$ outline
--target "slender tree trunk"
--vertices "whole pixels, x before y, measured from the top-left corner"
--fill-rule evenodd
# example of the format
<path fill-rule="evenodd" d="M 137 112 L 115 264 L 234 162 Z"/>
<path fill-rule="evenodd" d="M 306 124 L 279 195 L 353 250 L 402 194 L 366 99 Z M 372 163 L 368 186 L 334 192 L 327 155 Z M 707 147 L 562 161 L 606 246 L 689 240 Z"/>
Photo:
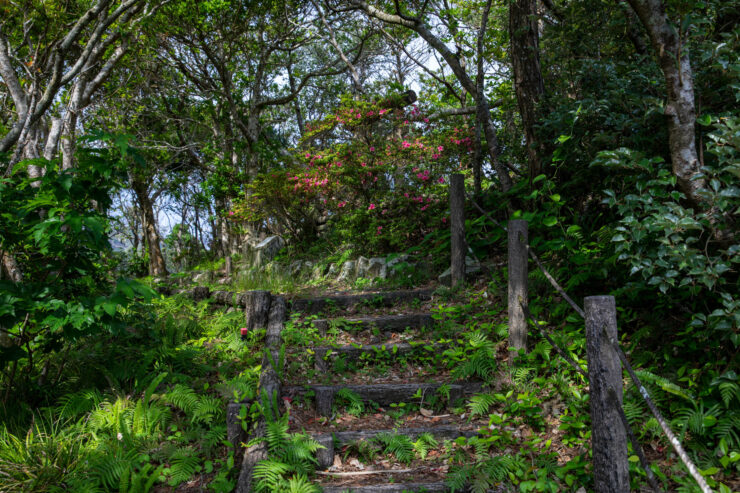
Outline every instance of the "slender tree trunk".
<path fill-rule="evenodd" d="M 149 274 L 156 277 L 166 276 L 168 274 L 160 246 L 160 237 L 156 225 L 156 220 L 153 208 L 153 204 L 148 193 L 147 188 L 144 184 L 134 181 L 132 187 L 137 197 L 142 214 L 143 227 L 149 256 Z"/>
<path fill-rule="evenodd" d="M 536 0 L 511 0 L 510 5 L 509 28 L 511 52 L 511 59 L 514 77 L 514 85 L 518 106 L 524 127 L 527 149 L 530 180 L 542 173 L 542 167 L 541 158 L 535 133 L 535 125 L 537 120 L 536 107 L 544 92 L 544 84 L 541 72 L 539 56 L 539 38 L 536 9 Z"/>
<path fill-rule="evenodd" d="M 4 251 L 0 251 L 0 258 L 2 262 L 0 266 L 0 275 L 4 269 L 7 278 L 12 282 L 16 284 L 22 282 L 22 272 L 15 258 L 11 253 Z M 7 331 L 4 327 L 0 326 L 0 347 L 9 347 L 13 345 L 12 339 Z"/>
<path fill-rule="evenodd" d="M 295 98 L 293 101 L 293 106 L 296 118 L 296 124 L 297 124 L 300 136 L 303 137 L 305 128 L 303 116 L 300 106 L 299 98 Z M 288 70 L 289 84 L 291 92 L 296 92 L 296 87 L 295 80 L 292 73 L 292 65 L 289 65 Z"/>
<path fill-rule="evenodd" d="M 677 177 L 679 186 L 693 204 L 698 204 L 702 202 L 699 191 L 706 185 L 704 179 L 696 179 L 701 167 L 697 152 L 695 140 L 695 123 L 696 117 L 693 76 L 688 49 L 685 42 L 685 36 L 679 30 L 680 28 L 668 19 L 663 2 L 659 0 L 628 0 L 648 33 L 654 51 L 664 75 L 667 88 L 667 101 L 664 112 L 668 120 L 669 144 L 673 173 Z"/>
<path fill-rule="evenodd" d="M 48 160 L 52 160 L 57 153 L 59 141 L 63 127 L 63 119 L 59 117 L 53 116 L 51 119 L 50 128 L 48 133 L 44 150 L 43 157 Z"/>

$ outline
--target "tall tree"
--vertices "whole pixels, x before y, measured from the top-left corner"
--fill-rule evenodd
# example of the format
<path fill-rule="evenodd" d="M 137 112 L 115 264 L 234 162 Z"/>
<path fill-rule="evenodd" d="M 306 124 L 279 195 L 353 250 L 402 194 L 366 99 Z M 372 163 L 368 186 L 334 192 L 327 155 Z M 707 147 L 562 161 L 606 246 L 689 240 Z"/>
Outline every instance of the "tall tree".
<path fill-rule="evenodd" d="M 667 100 L 664 112 L 668 122 L 669 148 L 673 171 L 678 180 L 679 185 L 689 200 L 696 204 L 701 203 L 700 191 L 705 185 L 705 181 L 699 177 L 701 166 L 697 152 L 695 131 L 696 109 L 694 90 L 694 82 L 687 40 L 688 30 L 681 27 L 681 23 L 675 23 L 668 17 L 666 1 L 661 0 L 628 0 L 649 35 L 654 52 L 663 73 L 667 91 Z"/>
<path fill-rule="evenodd" d="M 61 136 L 66 136 L 63 143 L 65 166 L 70 168 L 79 113 L 90 103 L 92 94 L 100 87 L 127 50 L 130 33 L 138 28 L 142 22 L 156 11 L 161 3 L 144 0 L 128 0 L 117 2 L 109 0 L 98 0 L 92 3 L 80 1 L 66 2 L 62 8 L 45 2 L 6 3 L 2 8 L 6 14 L 0 24 L 0 74 L 13 102 L 11 124 L 6 134 L 0 138 L 0 152 L 6 152 L 18 143 L 8 170 L 21 158 L 53 157 L 58 149 Z M 28 168 L 32 176 L 41 174 L 40 166 L 32 165 Z M 66 89 L 66 103 L 60 104 L 59 94 Z"/>
<path fill-rule="evenodd" d="M 510 0 L 509 17 L 510 54 L 513 71 L 513 81 L 519 110 L 524 128 L 527 148 L 530 180 L 542 172 L 542 164 L 535 129 L 537 118 L 536 110 L 537 105 L 544 93 L 544 83 L 540 67 L 538 18 L 536 10 L 537 0 Z"/>

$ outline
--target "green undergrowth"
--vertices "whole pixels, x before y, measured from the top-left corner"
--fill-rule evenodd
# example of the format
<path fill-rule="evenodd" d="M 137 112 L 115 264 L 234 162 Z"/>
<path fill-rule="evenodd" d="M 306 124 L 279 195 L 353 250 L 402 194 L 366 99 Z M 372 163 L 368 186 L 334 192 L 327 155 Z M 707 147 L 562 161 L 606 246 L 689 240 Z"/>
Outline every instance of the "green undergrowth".
<path fill-rule="evenodd" d="M 575 491 L 582 486 L 588 491 L 592 486 L 588 381 L 570 366 L 535 329 L 531 327 L 527 354 L 521 353 L 512 367 L 499 357 L 497 383 L 489 390 L 474 395 L 466 404 L 470 418 L 487 417 L 490 423 L 473 439 L 477 453 L 476 460 L 451 468 L 448 484 L 459 492 L 466 483 L 479 492 L 502 482 L 510 484 L 520 491 Z M 737 377 L 732 370 L 716 377 L 701 389 L 690 378 L 683 378 L 691 365 L 685 364 L 675 375 L 660 376 L 657 368 L 640 363 L 636 372 L 711 486 L 718 491 L 730 492 L 740 470 L 740 451 L 738 410 L 740 399 Z M 652 463 L 654 473 L 667 491 L 698 492 L 698 487 L 679 460 L 635 386 L 630 381 L 624 388 L 624 407 L 627 418 Z M 460 358 L 456 371 L 469 376 L 478 376 L 471 370 L 483 368 L 476 360 L 491 362 L 487 352 L 489 344 L 506 343 L 505 327 L 483 321 L 480 316 L 490 302 L 487 290 L 466 293 L 469 302 L 443 308 L 448 316 L 455 318 L 477 351 Z M 572 315 L 553 319 L 543 325 L 558 346 L 583 368 L 587 367 L 583 321 Z M 645 474 L 630 443 L 629 460 L 632 491 L 647 485 Z M 623 337 L 622 343 L 633 360 L 643 362 L 647 355 Z"/>
<path fill-rule="evenodd" d="M 520 492 L 559 492 L 593 488 L 588 381 L 557 354 L 550 344 L 532 327 L 529 334 L 529 353 L 520 353 L 513 365 L 508 363 L 507 330 L 496 278 L 465 290 L 440 291 L 433 313 L 436 325 L 424 335 L 454 337 L 455 345 L 430 357 L 429 364 L 449 371 L 457 379 L 484 382 L 484 390 L 462 401 L 451 402 L 443 395 L 421 395 L 383 408 L 344 389 L 335 398 L 333 413 L 335 418 L 351 415 L 360 420 L 382 411 L 390 417 L 389 425 L 398 427 L 398 434 L 350 444 L 342 450 L 343 459 L 356 458 L 365 464 L 384 456 L 402 463 L 426 458 L 411 453 L 413 440 L 402 435 L 405 419 L 430 409 L 435 414 L 452 412 L 466 420 L 487 421 L 475 437 L 443 442 L 432 458 L 449 466 L 448 485 L 456 492 L 471 487 L 478 492 L 503 485 Z M 637 365 L 637 373 L 712 488 L 723 493 L 730 492 L 738 473 L 738 379 L 731 371 L 718 376 L 705 388 L 699 388 L 686 376 L 689 366 L 673 375 L 660 376 L 660 368 L 645 364 L 646 352 L 623 335 L 621 342 Z M 627 418 L 652 463 L 652 470 L 666 491 L 697 492 L 696 484 L 680 462 L 633 384 L 624 384 L 624 407 Z M 543 322 L 555 343 L 583 368 L 587 367 L 583 321 L 561 309 L 546 312 L 535 306 L 533 310 Z M 325 339 L 318 336 L 311 319 L 294 319 L 286 326 L 286 341 L 298 348 L 330 341 L 342 330 L 353 331 L 352 325 L 338 321 Z M 378 354 L 370 354 L 365 362 L 336 362 L 333 371 L 350 375 L 374 366 L 382 367 L 395 358 L 388 350 Z M 646 476 L 630 443 L 629 452 L 631 488 L 636 491 L 647 486 Z M 293 404 L 311 406 L 311 396 L 307 394 L 304 401 Z M 535 273 L 531 278 L 536 290 L 540 275 Z"/>
<path fill-rule="evenodd" d="M 5 492 L 110 491 L 135 493 L 174 488 L 195 479 L 206 491 L 232 491 L 238 472 L 233 453 L 226 446 L 225 406 L 228 401 L 253 397 L 259 376 L 259 352 L 252 350 L 261 341 L 258 333 L 245 345 L 238 336 L 243 314 L 238 312 L 211 311 L 204 302 L 194 306 L 188 299 L 162 298 L 125 315 L 132 326 L 119 336 L 78 341 L 78 350 L 70 354 L 49 403 L 34 411 L 16 411 L 0 428 L 0 490 Z"/>

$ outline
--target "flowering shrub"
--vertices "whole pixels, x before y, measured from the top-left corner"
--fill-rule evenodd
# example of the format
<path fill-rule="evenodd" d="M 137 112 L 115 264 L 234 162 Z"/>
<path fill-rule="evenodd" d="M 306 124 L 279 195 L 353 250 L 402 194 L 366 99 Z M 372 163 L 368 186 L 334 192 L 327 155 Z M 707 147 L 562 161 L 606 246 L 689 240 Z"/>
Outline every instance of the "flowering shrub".
<path fill-rule="evenodd" d="M 400 109 L 395 98 L 372 102 L 344 98 L 338 108 L 323 119 L 307 125 L 305 134 L 296 152 L 296 164 L 284 170 L 259 176 L 250 184 L 244 198 L 235 208 L 237 218 L 253 221 L 278 222 L 281 228 L 298 239 L 309 239 L 316 234 L 315 219 L 322 216 L 329 218 L 333 228 L 329 235 L 334 241 L 360 243 L 378 252 L 398 250 L 419 242 L 428 232 L 445 225 L 442 221 L 447 205 L 446 175 L 466 166 L 472 153 L 472 141 L 467 128 L 450 128 L 430 123 L 416 106 Z"/>

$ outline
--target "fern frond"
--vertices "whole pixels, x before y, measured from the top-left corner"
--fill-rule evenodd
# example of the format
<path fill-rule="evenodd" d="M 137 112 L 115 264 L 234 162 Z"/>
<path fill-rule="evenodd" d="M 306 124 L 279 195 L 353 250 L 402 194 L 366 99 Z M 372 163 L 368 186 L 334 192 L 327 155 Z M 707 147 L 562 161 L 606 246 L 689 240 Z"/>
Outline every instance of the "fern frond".
<path fill-rule="evenodd" d="M 429 450 L 436 448 L 439 444 L 432 434 L 427 432 L 428 433 L 423 433 L 417 437 L 417 440 L 412 443 L 414 450 L 420 459 L 424 460 L 428 454 Z"/>
<path fill-rule="evenodd" d="M 254 469 L 253 476 L 257 481 L 255 488 L 258 493 L 264 492 L 269 493 L 276 491 L 280 491 L 280 486 L 283 476 L 291 470 L 290 466 L 279 461 L 271 460 L 265 460 L 259 462 Z"/>
<path fill-rule="evenodd" d="M 211 424 L 212 422 L 222 420 L 224 413 L 224 404 L 220 399 L 213 397 L 204 395 L 199 397 L 197 402 L 193 410 L 191 418 L 193 422 L 200 422 L 206 424 Z"/>
<path fill-rule="evenodd" d="M 731 381 L 724 381 L 719 384 L 719 391 L 725 407 L 729 408 L 731 403 L 732 403 L 733 399 L 740 401 L 740 386 L 737 382 Z"/>
<path fill-rule="evenodd" d="M 317 485 L 313 483 L 304 475 L 298 474 L 288 480 L 287 488 L 286 493 L 320 493 L 321 489 Z"/>
<path fill-rule="evenodd" d="M 97 407 L 103 400 L 103 395 L 96 389 L 91 390 L 86 390 L 74 393 L 64 395 L 59 400 L 59 404 L 57 407 L 57 413 L 61 419 L 72 418 L 91 411 Z"/>
<path fill-rule="evenodd" d="M 385 432 L 377 435 L 376 440 L 384 446 L 384 453 L 393 455 L 399 462 L 406 463 L 410 463 L 414 458 L 414 448 L 413 443 L 408 436 L 394 433 Z"/>
<path fill-rule="evenodd" d="M 347 388 L 343 388 L 336 392 L 334 401 L 338 406 L 345 405 L 348 413 L 355 416 L 358 416 L 365 412 L 365 408 L 364 403 L 361 397 L 355 392 Z"/>
<path fill-rule="evenodd" d="M 494 405 L 497 399 L 491 394 L 477 394 L 470 398 L 468 405 L 472 416 L 482 416 L 488 413 L 490 407 Z"/>
<path fill-rule="evenodd" d="M 187 447 L 181 447 L 174 453 L 170 459 L 169 475 L 170 479 L 167 483 L 171 486 L 176 486 L 190 479 L 194 474 L 200 470 L 200 459 L 193 450 Z"/>
<path fill-rule="evenodd" d="M 694 396 L 687 391 L 663 377 L 650 372 L 649 371 L 640 369 L 641 370 L 635 370 L 635 372 L 643 383 L 650 382 L 654 384 L 664 391 L 683 398 L 691 402 L 695 400 Z"/>
<path fill-rule="evenodd" d="M 187 415 L 192 415 L 196 409 L 199 403 L 199 399 L 197 393 L 191 388 L 181 384 L 176 384 L 170 391 L 163 395 L 163 400 L 183 411 Z"/>
<path fill-rule="evenodd" d="M 641 402 L 637 402 L 630 399 L 625 399 L 623 403 L 623 409 L 628 421 L 630 425 L 634 426 L 642 424 L 645 416 L 644 411 L 641 405 Z"/>

